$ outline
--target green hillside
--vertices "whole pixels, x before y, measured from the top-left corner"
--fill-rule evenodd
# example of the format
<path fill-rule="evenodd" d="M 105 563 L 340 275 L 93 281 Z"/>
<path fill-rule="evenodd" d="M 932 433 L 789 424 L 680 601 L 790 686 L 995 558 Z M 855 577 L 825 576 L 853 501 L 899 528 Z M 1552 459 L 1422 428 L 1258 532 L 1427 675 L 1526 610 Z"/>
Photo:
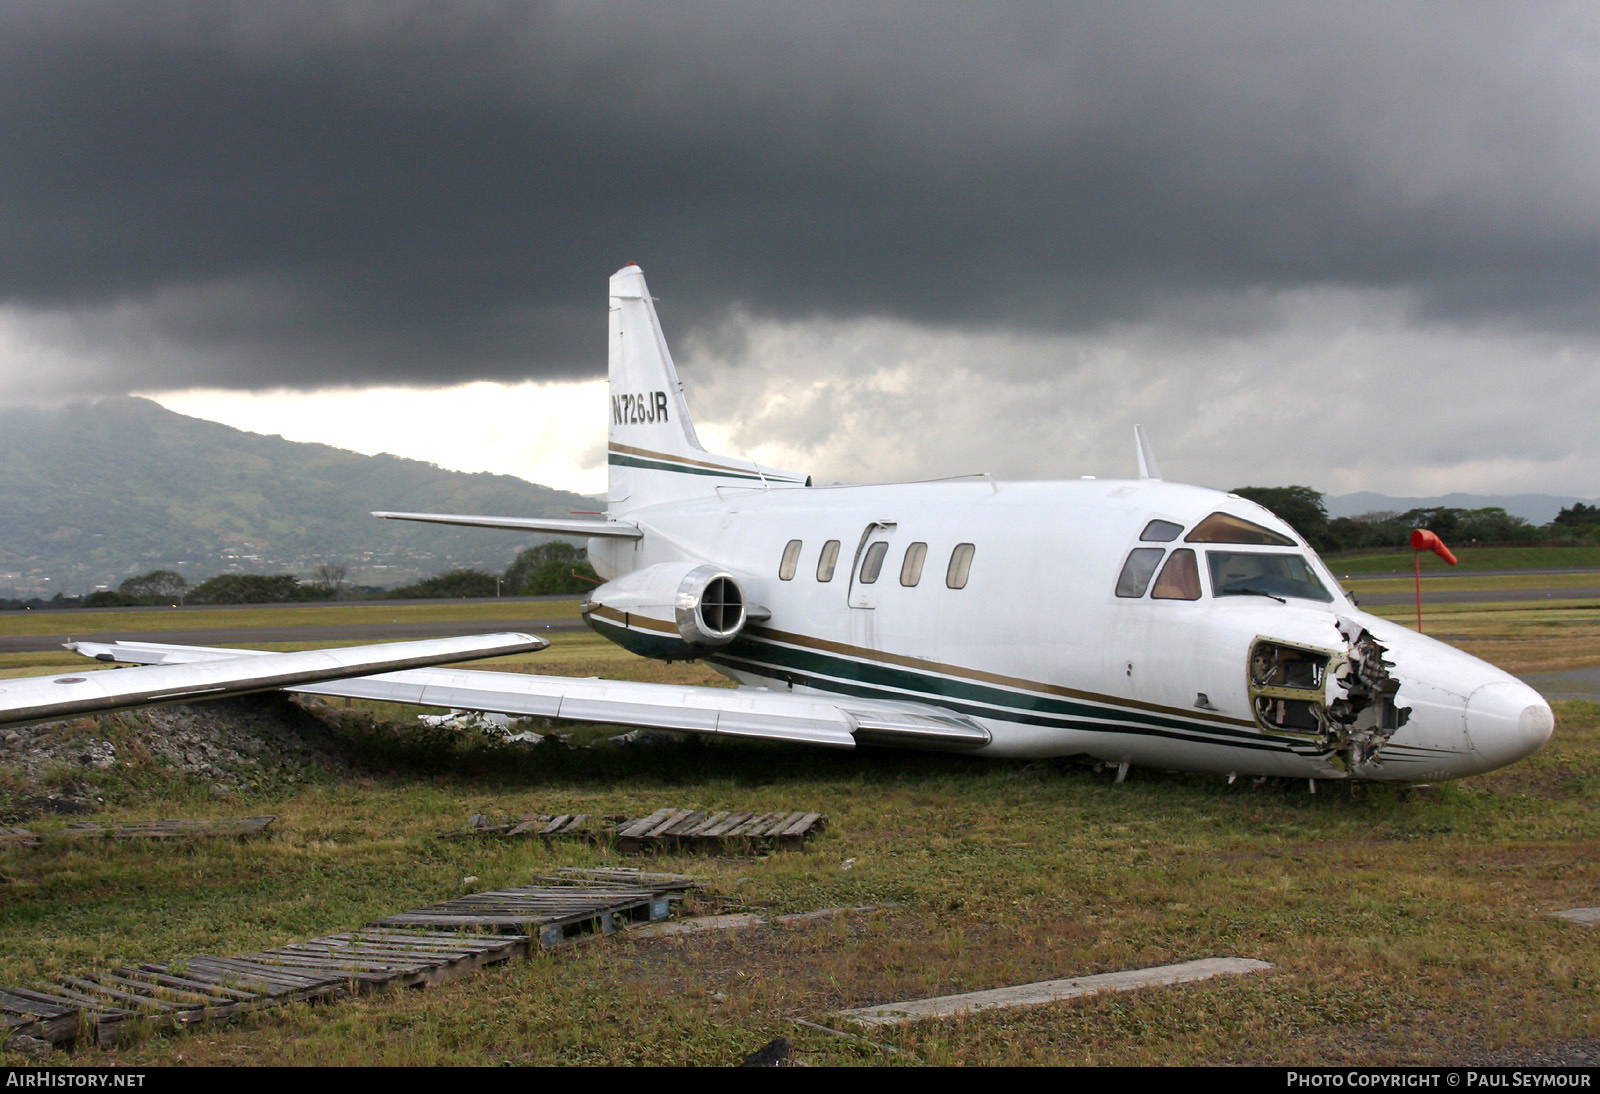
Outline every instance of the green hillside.
<path fill-rule="evenodd" d="M 0 596 L 83 592 L 155 569 L 171 568 L 194 580 L 222 572 L 311 574 L 322 564 L 345 565 L 356 583 L 390 585 L 461 566 L 501 571 L 532 537 L 486 529 L 464 530 L 377 520 L 368 514 L 376 509 L 566 517 L 575 509 L 594 509 L 594 500 L 539 486 L 511 476 L 452 472 L 430 464 L 386 455 L 367 456 L 323 445 L 287 441 L 175 414 L 148 400 L 124 397 L 53 408 L 0 408 Z"/>

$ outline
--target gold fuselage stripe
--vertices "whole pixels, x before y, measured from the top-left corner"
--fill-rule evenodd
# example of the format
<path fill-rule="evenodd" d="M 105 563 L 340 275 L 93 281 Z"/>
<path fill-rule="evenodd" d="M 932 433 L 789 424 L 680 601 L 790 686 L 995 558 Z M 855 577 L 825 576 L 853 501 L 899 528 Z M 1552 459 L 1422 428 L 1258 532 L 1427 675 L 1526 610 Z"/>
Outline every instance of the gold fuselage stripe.
<path fill-rule="evenodd" d="M 1255 722 L 1199 710 L 1182 710 L 1159 704 L 1065 687 L 987 671 L 960 667 L 915 657 L 890 653 L 751 624 L 743 632 L 753 637 L 869 661 L 1083 701 L 1146 711 L 1164 716 L 1255 728 Z M 672 635 L 680 634 L 676 626 L 638 613 L 624 613 L 600 604 L 590 604 L 588 612 L 624 626 Z"/>
<path fill-rule="evenodd" d="M 625 613 L 601 604 L 590 604 L 585 606 L 586 613 L 599 616 L 613 621 L 625 627 L 642 629 L 679 636 L 680 632 L 676 626 L 638 613 Z"/>
<path fill-rule="evenodd" d="M 1229 725 L 1255 727 L 1254 722 L 1198 710 L 1182 710 L 1159 704 L 1065 687 L 987 671 L 955 666 L 920 658 L 874 650 L 759 626 L 750 626 L 745 629 L 752 635 L 793 645 L 817 649 L 862 659 L 1019 689 L 1035 691 L 1066 698 L 1138 709 L 1170 716 L 1208 721 Z"/>

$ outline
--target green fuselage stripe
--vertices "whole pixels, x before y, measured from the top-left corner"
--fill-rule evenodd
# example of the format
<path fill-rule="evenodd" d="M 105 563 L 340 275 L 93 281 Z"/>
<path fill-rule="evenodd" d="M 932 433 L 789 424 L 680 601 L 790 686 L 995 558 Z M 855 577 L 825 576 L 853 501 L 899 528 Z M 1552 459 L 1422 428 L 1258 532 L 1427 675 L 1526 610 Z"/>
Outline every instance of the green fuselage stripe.
<path fill-rule="evenodd" d="M 764 481 L 797 484 L 799 480 L 777 476 L 765 476 L 752 472 L 730 468 L 709 468 L 671 463 L 611 452 L 607 461 L 611 465 L 706 476 L 739 478 L 754 481 Z"/>
<path fill-rule="evenodd" d="M 759 676 L 807 685 L 823 692 L 867 698 L 926 702 L 964 714 L 1001 721 L 1098 733 L 1128 733 L 1203 744 L 1217 744 L 1254 750 L 1319 756 L 1324 751 L 1306 742 L 1280 740 L 1210 722 L 1196 722 L 1115 707 L 1105 707 L 1005 689 L 777 644 L 745 635 L 725 648 L 694 653 L 702 660 Z M 667 659 L 664 649 L 669 647 L 681 657 L 692 655 L 684 644 L 639 633 L 589 616 L 590 627 L 623 647 L 645 655 Z"/>
<path fill-rule="evenodd" d="M 962 713 L 1027 724 L 1102 732 L 1129 732 L 1193 741 L 1199 733 L 1214 743 L 1219 736 L 1230 745 L 1268 751 L 1300 751 L 1287 742 L 1273 740 L 1262 735 L 1211 723 L 1201 723 L 1113 707 L 1103 707 L 1005 689 L 742 637 L 725 649 L 707 654 L 706 660 L 781 678 L 789 677 L 824 690 L 869 697 L 905 699 L 905 694 L 886 693 L 884 689 L 892 689 Z M 1115 725 L 1086 722 L 1087 718 L 1110 719 Z"/>

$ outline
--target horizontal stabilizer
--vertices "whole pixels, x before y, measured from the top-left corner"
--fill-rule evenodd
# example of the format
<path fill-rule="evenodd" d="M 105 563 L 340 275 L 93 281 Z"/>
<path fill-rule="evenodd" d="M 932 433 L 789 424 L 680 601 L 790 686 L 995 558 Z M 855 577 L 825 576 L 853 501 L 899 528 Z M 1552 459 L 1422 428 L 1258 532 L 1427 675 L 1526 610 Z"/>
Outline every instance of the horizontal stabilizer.
<path fill-rule="evenodd" d="M 104 711 L 193 700 L 303 685 L 332 679 L 537 651 L 549 645 L 545 640 L 525 634 L 507 633 L 364 646 L 279 653 L 220 651 L 193 662 L 159 659 L 147 667 L 123 672 L 93 672 L 24 679 L 0 679 L 0 724 L 18 724 L 68 718 Z M 119 660 L 112 652 L 117 644 L 69 643 L 69 648 L 101 660 Z"/>
<path fill-rule="evenodd" d="M 373 516 L 386 519 L 515 530 L 533 533 L 599 538 L 639 539 L 643 534 L 637 526 L 625 522 L 552 518 L 529 518 L 374 511 Z"/>
<path fill-rule="evenodd" d="M 935 706 L 905 702 L 831 698 L 756 688 L 732 689 L 466 670 L 429 668 L 291 687 L 296 692 L 535 717 L 844 748 L 867 744 L 951 751 L 975 750 L 989 743 L 989 732 L 973 720 Z M 214 658 L 244 651 L 132 642 L 105 645 L 79 644 L 79 652 L 147 664 Z"/>

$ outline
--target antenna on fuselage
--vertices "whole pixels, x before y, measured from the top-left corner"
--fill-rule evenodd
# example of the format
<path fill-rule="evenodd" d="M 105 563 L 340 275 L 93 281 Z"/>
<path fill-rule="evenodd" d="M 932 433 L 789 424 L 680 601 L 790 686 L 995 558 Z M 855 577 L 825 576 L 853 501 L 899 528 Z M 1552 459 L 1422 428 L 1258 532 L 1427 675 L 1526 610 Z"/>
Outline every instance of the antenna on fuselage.
<path fill-rule="evenodd" d="M 1141 480 L 1160 481 L 1161 477 L 1155 457 L 1140 425 L 1136 424 L 1134 430 L 1139 476 Z"/>

